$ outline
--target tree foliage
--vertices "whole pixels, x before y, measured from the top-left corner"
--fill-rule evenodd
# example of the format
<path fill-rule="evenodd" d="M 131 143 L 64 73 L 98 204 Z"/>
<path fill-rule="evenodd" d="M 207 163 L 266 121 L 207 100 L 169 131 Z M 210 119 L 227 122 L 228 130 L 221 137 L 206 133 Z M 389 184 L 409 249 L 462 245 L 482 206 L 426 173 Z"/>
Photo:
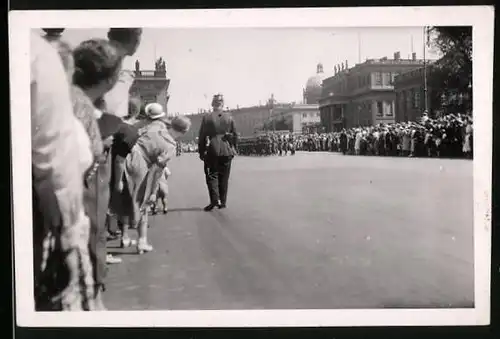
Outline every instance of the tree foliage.
<path fill-rule="evenodd" d="M 442 58 L 435 63 L 430 68 L 431 75 L 429 78 L 429 85 L 433 88 L 434 92 L 433 96 L 435 101 L 443 95 L 448 96 L 452 93 L 456 97 L 466 97 L 469 102 L 472 98 L 472 26 L 434 26 L 429 29 L 430 45 L 441 52 Z"/>
<path fill-rule="evenodd" d="M 276 130 L 287 130 L 291 131 L 293 128 L 289 120 L 282 117 L 281 118 L 275 121 L 274 128 Z"/>

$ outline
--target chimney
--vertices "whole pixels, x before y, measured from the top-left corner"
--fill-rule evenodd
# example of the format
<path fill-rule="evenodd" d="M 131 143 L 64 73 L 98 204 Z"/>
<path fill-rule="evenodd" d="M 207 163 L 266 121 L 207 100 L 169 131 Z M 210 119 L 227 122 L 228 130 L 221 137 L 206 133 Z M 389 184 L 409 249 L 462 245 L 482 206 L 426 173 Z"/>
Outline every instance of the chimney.
<path fill-rule="evenodd" d="M 413 52 L 412 55 L 412 61 L 416 61 L 416 52 Z"/>
<path fill-rule="evenodd" d="M 400 52 L 395 52 L 394 55 L 394 60 L 400 60 Z"/>

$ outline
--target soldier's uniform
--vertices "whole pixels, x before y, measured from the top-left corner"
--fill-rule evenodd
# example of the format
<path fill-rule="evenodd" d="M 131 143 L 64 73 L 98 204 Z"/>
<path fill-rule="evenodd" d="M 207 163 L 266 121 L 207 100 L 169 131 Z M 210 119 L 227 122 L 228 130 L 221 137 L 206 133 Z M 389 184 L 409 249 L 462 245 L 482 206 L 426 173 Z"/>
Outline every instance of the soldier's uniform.
<path fill-rule="evenodd" d="M 225 208 L 227 199 L 228 184 L 232 160 L 236 154 L 237 135 L 234 121 L 231 115 L 227 112 L 223 112 L 222 109 L 224 102 L 221 94 L 218 94 L 213 97 L 212 104 L 214 111 L 203 116 L 199 132 L 199 143 L 198 148 L 200 157 L 204 162 L 204 168 L 206 180 L 210 198 L 210 204 L 204 208 L 207 211 L 211 211 L 214 207 Z"/>
<path fill-rule="evenodd" d="M 291 154 L 291 155 L 295 155 L 296 148 L 295 141 L 293 135 L 291 135 L 289 141 L 289 146 Z"/>

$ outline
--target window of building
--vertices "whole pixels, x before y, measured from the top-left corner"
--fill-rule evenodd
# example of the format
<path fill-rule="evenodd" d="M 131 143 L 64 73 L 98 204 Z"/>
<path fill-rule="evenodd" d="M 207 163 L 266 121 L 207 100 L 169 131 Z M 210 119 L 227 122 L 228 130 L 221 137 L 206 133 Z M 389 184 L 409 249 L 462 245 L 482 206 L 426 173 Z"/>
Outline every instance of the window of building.
<path fill-rule="evenodd" d="M 399 75 L 397 72 L 393 72 L 392 74 L 391 72 L 391 83 L 393 86 L 395 82 L 395 78 Z"/>
<path fill-rule="evenodd" d="M 420 108 L 421 104 L 420 92 L 420 88 L 413 90 L 413 108 Z"/>
<path fill-rule="evenodd" d="M 307 118 L 307 113 L 303 113 L 302 116 L 303 118 Z"/>
<path fill-rule="evenodd" d="M 376 115 L 379 116 L 383 116 L 384 106 L 384 102 L 382 101 L 377 101 L 376 104 Z"/>
<path fill-rule="evenodd" d="M 394 105 L 393 101 L 388 101 L 386 102 L 385 102 L 387 106 L 387 108 L 385 112 L 385 115 L 388 116 L 393 116 L 394 114 L 394 108 L 393 104 Z"/>
<path fill-rule="evenodd" d="M 375 86 L 382 86 L 383 82 L 383 77 L 381 72 L 376 72 L 374 73 L 375 75 Z"/>
<path fill-rule="evenodd" d="M 142 100 L 143 100 L 145 104 L 153 103 L 156 102 L 156 96 L 152 95 L 144 95 L 143 97 L 142 95 Z"/>
<path fill-rule="evenodd" d="M 382 78 L 383 76 L 382 82 L 383 86 L 389 86 L 391 83 L 391 73 L 385 73 L 387 72 L 383 73 L 382 74 Z"/>
<path fill-rule="evenodd" d="M 409 90 L 405 91 L 404 90 L 404 95 L 405 107 L 406 109 L 410 109 L 411 107 L 411 100 L 412 92 Z"/>

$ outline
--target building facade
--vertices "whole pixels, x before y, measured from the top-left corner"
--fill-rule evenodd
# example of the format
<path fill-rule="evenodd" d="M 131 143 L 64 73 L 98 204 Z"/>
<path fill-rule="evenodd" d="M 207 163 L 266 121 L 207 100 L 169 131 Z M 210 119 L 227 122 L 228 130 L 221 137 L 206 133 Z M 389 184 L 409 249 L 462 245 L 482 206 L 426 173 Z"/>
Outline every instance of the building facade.
<path fill-rule="evenodd" d="M 416 54 L 412 54 L 412 59 L 401 59 L 398 51 L 392 59 L 370 59 L 349 69 L 347 65 L 340 67 L 336 67 L 334 75 L 324 80 L 322 86 L 322 97 L 319 102 L 320 116 L 322 125 L 327 132 L 340 130 L 346 128 L 374 125 L 381 123 L 394 123 L 396 119 L 396 95 L 394 87 L 395 78 L 400 74 L 422 67 L 424 61 L 416 59 Z"/>
<path fill-rule="evenodd" d="M 162 105 L 165 111 L 168 112 L 168 103 L 169 97 L 168 88 L 171 80 L 167 78 L 166 69 L 157 66 L 156 70 L 141 70 L 139 62 L 136 60 L 136 68 L 133 72 L 134 80 L 130 90 L 130 94 L 141 98 L 142 102 L 145 104 L 156 102 Z"/>
<path fill-rule="evenodd" d="M 199 130 L 200 128 L 203 115 L 204 114 L 201 113 L 197 114 L 188 114 L 184 116 L 188 117 L 191 121 L 191 126 L 188 132 L 182 136 L 180 138 L 181 141 L 186 142 L 190 142 L 195 141 L 198 136 Z"/>
<path fill-rule="evenodd" d="M 414 121 L 418 120 L 426 109 L 430 114 L 432 111 L 429 106 L 430 100 L 428 100 L 431 91 L 431 87 L 427 87 L 427 97 L 425 91 L 424 67 L 421 67 L 402 74 L 396 77 L 394 86 L 396 98 L 396 122 L 407 121 Z M 430 68 L 426 66 L 427 77 L 430 77 Z"/>
<path fill-rule="evenodd" d="M 313 75 L 307 80 L 305 88 L 303 90 L 303 104 L 318 104 L 318 103 L 322 96 L 322 81 L 328 76 L 324 73 L 323 64 L 319 63 L 316 69 L 316 74 Z"/>
<path fill-rule="evenodd" d="M 296 134 L 320 132 L 319 128 L 321 123 L 318 104 L 290 104 L 280 110 L 274 111 L 271 118 L 270 123 L 268 123 L 268 129 L 273 130 L 288 130 Z"/>
<path fill-rule="evenodd" d="M 472 101 L 470 96 L 466 95 L 461 97 L 456 89 L 448 87 L 442 88 L 442 82 L 436 82 L 442 75 L 439 69 L 439 63 L 443 60 L 441 59 L 434 62 L 430 62 L 426 66 L 403 73 L 395 78 L 396 108 L 396 121 L 415 121 L 419 120 L 423 112 L 427 111 L 429 117 L 435 118 L 445 114 L 458 112 L 465 113 L 470 113 L 472 110 Z"/>
<path fill-rule="evenodd" d="M 295 133 L 306 133 L 318 131 L 321 123 L 318 102 L 322 95 L 322 89 L 321 85 L 326 75 L 323 70 L 323 66 L 320 62 L 316 68 L 316 73 L 309 78 L 303 91 L 303 103 L 299 104 L 293 103 L 280 103 L 275 100 L 274 95 L 270 97 L 265 105 L 259 105 L 225 110 L 231 114 L 234 120 L 238 134 L 242 137 L 254 136 L 258 132 L 264 130 L 281 130 L 285 129 Z M 186 141 L 194 141 L 198 137 L 198 133 L 204 113 L 186 115 L 191 119 L 192 125 L 190 131 L 180 139 Z"/>
<path fill-rule="evenodd" d="M 273 106 L 268 104 L 266 105 L 261 105 L 224 110 L 231 114 L 235 122 L 237 133 L 242 137 L 253 136 L 257 132 L 263 128 L 265 122 L 269 120 L 274 111 L 281 111 L 285 108 L 280 105 Z M 194 141 L 198 136 L 199 130 L 203 116 L 211 112 L 204 112 L 202 113 L 185 115 L 190 118 L 192 123 L 190 131 L 185 135 L 183 136 L 182 140 L 187 141 Z"/>

